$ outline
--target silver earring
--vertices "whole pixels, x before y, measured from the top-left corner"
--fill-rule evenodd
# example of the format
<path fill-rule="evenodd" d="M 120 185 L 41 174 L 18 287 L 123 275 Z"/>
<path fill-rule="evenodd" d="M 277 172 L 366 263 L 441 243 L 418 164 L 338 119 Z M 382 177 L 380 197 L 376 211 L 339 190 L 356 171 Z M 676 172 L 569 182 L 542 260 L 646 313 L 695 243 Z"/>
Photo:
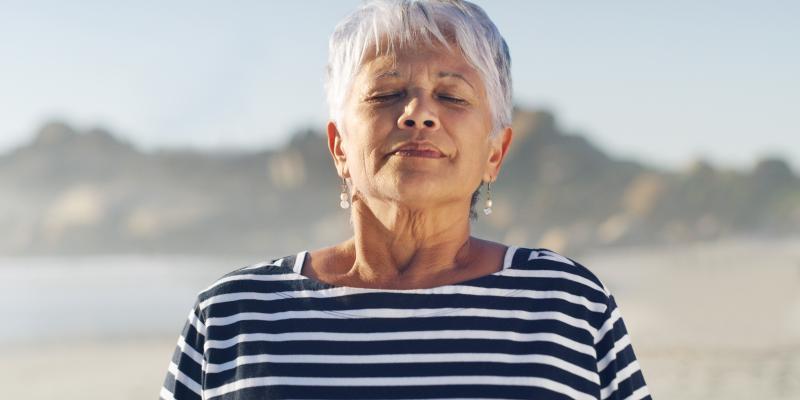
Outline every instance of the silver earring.
<path fill-rule="evenodd" d="M 343 209 L 348 209 L 350 206 L 350 199 L 347 185 L 346 181 L 344 177 L 342 177 L 341 191 L 340 196 L 340 207 Z"/>
<path fill-rule="evenodd" d="M 485 202 L 485 207 L 483 211 L 485 215 L 488 215 L 492 213 L 492 207 L 493 203 L 491 197 L 491 181 L 490 181 L 488 182 L 487 183 L 487 198 Z"/>

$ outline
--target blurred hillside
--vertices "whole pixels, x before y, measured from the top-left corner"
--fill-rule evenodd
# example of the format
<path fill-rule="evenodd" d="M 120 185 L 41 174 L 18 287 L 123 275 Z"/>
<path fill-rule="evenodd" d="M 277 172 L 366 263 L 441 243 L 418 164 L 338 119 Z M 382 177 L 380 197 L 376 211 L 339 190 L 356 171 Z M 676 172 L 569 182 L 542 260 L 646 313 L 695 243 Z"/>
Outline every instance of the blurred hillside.
<path fill-rule="evenodd" d="M 351 235 L 346 212 L 338 207 L 339 182 L 333 168 L 322 132 L 298 132 L 284 148 L 249 152 L 143 151 L 100 128 L 81 133 L 61 122 L 49 122 L 40 129 L 31 142 L 0 157 L 0 255 L 115 253 L 164 253 L 281 255 L 334 243 Z M 722 170 L 701 159 L 681 171 L 658 170 L 637 161 L 615 159 L 579 135 L 562 131 L 553 115 L 545 111 L 516 110 L 514 119 L 515 137 L 503 170 L 493 188 L 494 214 L 480 217 L 474 226 L 476 235 L 513 244 L 547 247 L 574 255 L 598 247 L 638 244 L 677 243 L 739 235 L 776 236 L 800 232 L 800 179 L 783 159 L 763 159 L 749 171 Z"/>

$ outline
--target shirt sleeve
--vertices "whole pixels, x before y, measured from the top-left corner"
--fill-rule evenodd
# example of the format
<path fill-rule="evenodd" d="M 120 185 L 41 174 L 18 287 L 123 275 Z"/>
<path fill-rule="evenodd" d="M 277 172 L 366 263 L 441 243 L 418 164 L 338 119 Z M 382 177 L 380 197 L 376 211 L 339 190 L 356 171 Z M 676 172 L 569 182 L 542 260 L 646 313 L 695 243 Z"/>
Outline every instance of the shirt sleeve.
<path fill-rule="evenodd" d="M 199 300 L 196 301 L 185 322 L 171 360 L 168 366 L 165 380 L 160 392 L 160 400 L 201 400 L 205 365 L 204 348 L 206 333 L 206 328 L 200 308 Z"/>
<path fill-rule="evenodd" d="M 636 358 L 628 332 L 617 305 L 613 296 L 609 292 L 607 300 L 607 308 L 603 318 L 603 322 L 595 340 L 595 347 L 597 355 L 597 368 L 600 378 L 600 400 L 638 400 L 643 399 L 652 400 L 639 364 Z"/>

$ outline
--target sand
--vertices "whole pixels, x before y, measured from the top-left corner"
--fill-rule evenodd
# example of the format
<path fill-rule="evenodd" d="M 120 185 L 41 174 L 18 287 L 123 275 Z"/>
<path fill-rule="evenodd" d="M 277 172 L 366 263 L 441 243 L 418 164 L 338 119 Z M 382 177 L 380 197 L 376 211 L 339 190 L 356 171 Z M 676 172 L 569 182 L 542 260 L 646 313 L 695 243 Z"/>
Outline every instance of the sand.
<path fill-rule="evenodd" d="M 66 343 L 33 344 L 0 347 L 0 379 L 3 389 L 2 399 L 81 399 L 85 400 L 104 399 L 132 400 L 137 399 L 156 399 L 178 336 L 174 338 L 148 339 L 129 339 L 82 341 Z"/>
<path fill-rule="evenodd" d="M 785 238 L 778 240 L 760 240 L 740 238 L 685 246 L 637 248 L 587 256 L 578 261 L 592 269 L 612 291 L 620 308 L 653 398 L 693 400 L 697 399 L 758 400 L 800 399 L 800 238 Z"/>
<path fill-rule="evenodd" d="M 714 243 L 629 249 L 587 255 L 578 260 L 596 273 L 612 291 L 620 307 L 651 392 L 656 399 L 707 400 L 784 400 L 800 398 L 800 238 L 776 240 L 731 239 Z M 94 340 L 71 340 L 60 343 L 0 345 L 0 378 L 4 399 L 131 399 L 156 398 L 177 338 L 177 330 L 173 337 L 125 338 Z"/>

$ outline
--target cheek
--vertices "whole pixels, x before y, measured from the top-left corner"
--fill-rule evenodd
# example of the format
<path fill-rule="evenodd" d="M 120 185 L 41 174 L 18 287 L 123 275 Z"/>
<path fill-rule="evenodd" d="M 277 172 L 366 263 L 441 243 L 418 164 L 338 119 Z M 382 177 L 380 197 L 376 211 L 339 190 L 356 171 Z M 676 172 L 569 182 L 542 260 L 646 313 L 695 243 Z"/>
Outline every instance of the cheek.
<path fill-rule="evenodd" d="M 477 176 L 481 175 L 484 167 L 487 155 L 485 155 L 483 151 L 477 150 L 477 147 L 473 151 L 469 152 L 468 156 L 462 161 L 467 165 L 462 165 L 461 167 L 465 174 L 469 177 Z"/>
<path fill-rule="evenodd" d="M 460 150 L 473 154 L 478 153 L 485 153 L 489 145 L 490 129 L 485 120 L 478 113 L 472 112 L 460 112 L 456 111 L 449 111 L 446 117 L 442 121 L 444 129 L 448 132 L 451 139 Z"/>
<path fill-rule="evenodd" d="M 380 167 L 381 159 L 381 150 L 380 143 L 376 140 L 374 136 L 370 136 L 368 131 L 362 130 L 350 132 L 354 134 L 345 148 L 347 159 L 347 165 L 350 170 L 351 177 L 362 184 L 368 184 L 373 181 L 372 177 Z"/>
<path fill-rule="evenodd" d="M 471 178 L 475 176 L 481 176 L 488 160 L 489 156 L 489 150 L 487 138 L 488 134 L 480 132 L 476 129 L 471 129 L 468 137 L 462 137 L 458 144 L 459 148 L 458 167 L 461 172 L 460 174 L 466 178 Z"/>

